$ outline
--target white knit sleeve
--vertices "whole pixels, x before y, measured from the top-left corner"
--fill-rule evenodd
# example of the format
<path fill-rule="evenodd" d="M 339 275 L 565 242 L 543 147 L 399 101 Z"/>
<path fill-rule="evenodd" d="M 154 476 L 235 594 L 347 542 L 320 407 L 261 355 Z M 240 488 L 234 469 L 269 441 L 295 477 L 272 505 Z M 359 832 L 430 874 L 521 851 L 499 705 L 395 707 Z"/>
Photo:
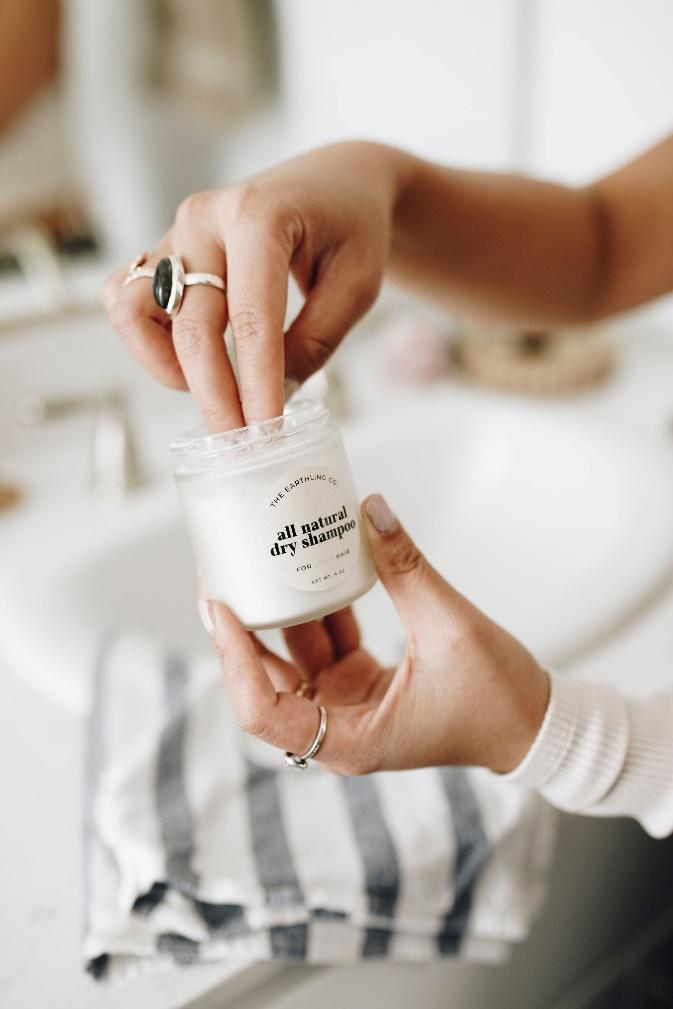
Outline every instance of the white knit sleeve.
<path fill-rule="evenodd" d="M 608 686 L 580 682 L 569 677 L 552 674 L 550 700 L 542 726 L 530 750 L 519 766 L 501 778 L 535 789 L 553 805 L 568 811 L 597 816 L 633 816 L 654 837 L 663 837 L 673 832 L 673 690 L 642 700 L 627 698 Z"/>

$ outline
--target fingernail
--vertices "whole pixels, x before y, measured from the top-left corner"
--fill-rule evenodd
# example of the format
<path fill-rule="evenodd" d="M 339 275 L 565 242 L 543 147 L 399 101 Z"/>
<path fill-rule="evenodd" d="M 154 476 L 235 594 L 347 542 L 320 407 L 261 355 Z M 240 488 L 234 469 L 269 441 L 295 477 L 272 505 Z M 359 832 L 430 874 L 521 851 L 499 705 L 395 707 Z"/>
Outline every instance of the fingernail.
<path fill-rule="evenodd" d="M 198 601 L 198 612 L 204 628 L 211 637 L 214 636 L 215 629 L 211 613 L 210 602 L 204 598 L 200 598 Z"/>
<path fill-rule="evenodd" d="M 382 495 L 378 494 L 374 494 L 365 501 L 364 507 L 367 515 L 373 526 L 379 533 L 388 534 L 394 531 L 398 525 L 398 521 L 395 515 Z"/>

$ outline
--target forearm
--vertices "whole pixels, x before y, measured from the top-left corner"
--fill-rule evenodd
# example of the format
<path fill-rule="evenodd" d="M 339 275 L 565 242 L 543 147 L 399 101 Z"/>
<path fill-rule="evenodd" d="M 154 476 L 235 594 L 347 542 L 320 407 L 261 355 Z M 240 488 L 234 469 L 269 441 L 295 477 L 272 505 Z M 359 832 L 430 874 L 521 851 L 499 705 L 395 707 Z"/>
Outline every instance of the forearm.
<path fill-rule="evenodd" d="M 578 322 L 592 317 L 602 301 L 608 254 L 608 228 L 601 200 L 591 190 L 575 190 L 522 177 L 452 170 L 402 155 L 403 167 L 395 213 L 389 272 L 393 280 L 427 297 L 456 309 L 530 325 L 552 325 Z"/>
<path fill-rule="evenodd" d="M 556 675 L 551 678 L 551 698 L 543 724 L 528 754 L 521 764 L 503 779 L 535 788 L 552 804 L 565 810 L 595 816 L 634 816 L 653 836 L 662 837 L 673 832 L 673 692 L 643 700 L 626 698 L 608 686 L 584 683 Z"/>

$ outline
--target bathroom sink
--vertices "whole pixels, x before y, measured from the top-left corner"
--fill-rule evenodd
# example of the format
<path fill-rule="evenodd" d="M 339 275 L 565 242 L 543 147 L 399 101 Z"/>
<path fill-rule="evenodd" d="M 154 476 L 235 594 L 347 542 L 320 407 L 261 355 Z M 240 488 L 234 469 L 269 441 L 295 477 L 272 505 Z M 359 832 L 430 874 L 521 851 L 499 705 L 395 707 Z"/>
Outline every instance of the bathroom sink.
<path fill-rule="evenodd" d="M 568 405 L 547 405 L 445 386 L 345 428 L 345 438 L 360 495 L 381 490 L 437 568 L 452 584 L 523 640 L 547 664 L 561 664 L 601 641 L 641 608 L 673 571 L 673 450 L 665 443 Z M 117 509 L 99 510 L 85 500 L 50 502 L 0 524 L 0 657 L 67 706 L 81 709 L 97 642 L 106 627 L 116 625 L 151 633 L 167 644 L 199 651 L 209 646 L 196 614 L 194 565 L 172 484 L 164 483 L 130 496 Z M 385 592 L 378 586 L 357 604 L 367 642 L 386 661 L 394 661 L 403 648 L 403 635 Z"/>
<path fill-rule="evenodd" d="M 407 411 L 399 409 L 355 432 L 348 446 L 360 495 L 381 490 L 434 565 L 455 587 L 522 640 L 548 665 L 567 662 L 615 631 L 660 589 L 673 569 L 673 451 L 670 445 L 571 404 L 550 404 L 462 389 L 434 391 Z M 360 606 L 365 625 L 376 629 L 377 646 L 387 650 L 400 646 L 382 630 L 392 626 L 392 608 L 379 586 Z"/>

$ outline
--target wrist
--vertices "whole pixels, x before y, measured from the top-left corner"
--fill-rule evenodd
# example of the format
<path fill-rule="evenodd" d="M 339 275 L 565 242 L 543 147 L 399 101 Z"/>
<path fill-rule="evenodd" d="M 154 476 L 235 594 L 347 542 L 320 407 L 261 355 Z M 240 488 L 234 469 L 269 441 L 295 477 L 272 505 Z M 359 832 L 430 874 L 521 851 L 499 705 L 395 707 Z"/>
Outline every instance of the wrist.
<path fill-rule="evenodd" d="M 351 141 L 349 154 L 358 160 L 367 178 L 377 180 L 376 191 L 384 196 L 387 205 L 392 230 L 398 216 L 398 209 L 405 199 L 406 195 L 413 183 L 413 178 L 418 159 L 398 148 L 370 141 Z"/>
<path fill-rule="evenodd" d="M 492 734 L 485 764 L 491 771 L 500 774 L 510 773 L 522 763 L 533 745 L 541 729 L 549 703 L 551 688 L 550 675 L 535 663 L 532 673 L 528 670 L 524 680 L 516 684 L 510 696 L 502 705 L 503 721 Z"/>
<path fill-rule="evenodd" d="M 394 193 L 392 211 L 392 235 L 394 244 L 404 244 L 404 237 L 409 230 L 414 220 L 414 213 L 413 208 L 416 196 L 422 184 L 423 171 L 426 165 L 422 160 L 404 151 L 394 149 L 393 153 L 394 187 Z"/>

